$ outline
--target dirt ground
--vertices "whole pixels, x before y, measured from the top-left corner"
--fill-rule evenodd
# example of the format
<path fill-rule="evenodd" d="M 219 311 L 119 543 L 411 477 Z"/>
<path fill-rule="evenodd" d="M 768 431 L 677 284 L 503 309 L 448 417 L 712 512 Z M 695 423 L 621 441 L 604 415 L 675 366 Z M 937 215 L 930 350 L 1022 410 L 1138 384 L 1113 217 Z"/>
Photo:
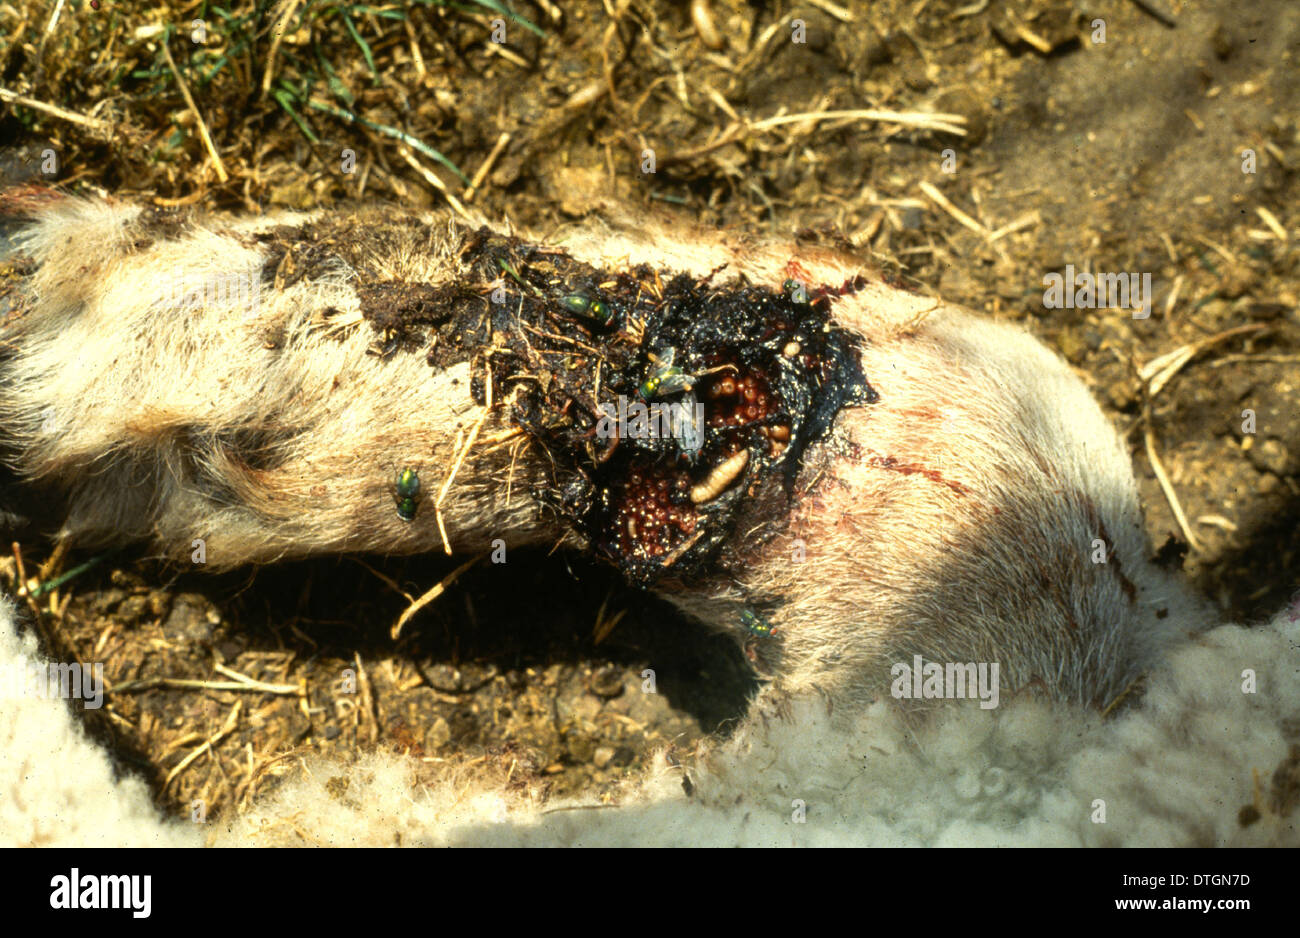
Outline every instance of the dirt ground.
<path fill-rule="evenodd" d="M 491 42 L 496 3 L 366 5 L 330 2 L 142 4 L 14 1 L 0 6 L 0 183 L 34 182 L 162 204 L 251 212 L 381 201 L 443 206 L 450 198 L 541 232 L 607 203 L 845 246 L 914 287 L 1025 326 L 1067 357 L 1128 436 L 1153 539 L 1205 591 L 1236 617 L 1255 618 L 1284 606 L 1300 583 L 1300 9 L 1290 0 L 1080 0 L 921 0 L 839 3 L 518 0 L 501 44 Z M 409 601 L 461 563 L 443 558 L 342 557 L 207 576 L 165 567 L 135 548 L 103 557 L 75 550 L 51 557 L 49 532 L 27 533 L 0 570 L 11 594 L 24 574 L 48 582 L 90 560 L 97 563 L 32 603 L 34 626 L 55 656 L 103 662 L 113 693 L 88 725 L 153 786 L 161 809 L 186 817 L 197 799 L 212 816 L 265 791 L 311 752 L 348 754 L 379 746 L 411 754 L 413 769 L 468 755 L 543 796 L 613 788 L 657 747 L 727 730 L 757 685 L 741 652 L 580 557 L 519 553 L 503 568 L 473 567 L 392 642 L 388 630 Z M 1155 296 L 1149 319 L 1122 309 L 1046 309 L 1043 277 L 1069 265 L 1080 271 L 1150 272 Z M 1168 380 L 1147 381 L 1180 348 L 1187 360 Z M 653 669 L 660 694 L 639 693 L 645 668 Z M 276 687 L 229 690 L 250 678 Z"/>

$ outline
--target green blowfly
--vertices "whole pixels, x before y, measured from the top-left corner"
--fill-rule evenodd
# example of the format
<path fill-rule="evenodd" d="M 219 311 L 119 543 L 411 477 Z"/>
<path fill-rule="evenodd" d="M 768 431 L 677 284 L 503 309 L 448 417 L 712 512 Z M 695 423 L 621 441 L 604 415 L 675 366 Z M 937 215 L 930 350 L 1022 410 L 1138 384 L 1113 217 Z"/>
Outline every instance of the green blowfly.
<path fill-rule="evenodd" d="M 564 296 L 561 300 L 562 305 L 570 312 L 587 319 L 595 321 L 605 326 L 612 324 L 614 317 L 613 313 L 604 301 L 597 299 L 593 299 L 582 293 L 575 293 Z"/>
<path fill-rule="evenodd" d="M 421 494 L 421 483 L 416 471 L 408 467 L 401 470 L 396 477 L 394 496 L 398 516 L 405 521 L 410 522 L 415 519 L 419 506 Z"/>
<path fill-rule="evenodd" d="M 653 353 L 648 354 L 652 367 L 638 388 L 638 392 L 641 398 L 648 401 L 656 397 L 661 397 L 691 389 L 697 381 L 696 376 L 687 373 L 674 365 L 676 350 L 668 347 L 660 356 Z"/>
<path fill-rule="evenodd" d="M 740 613 L 741 622 L 752 635 L 761 638 L 774 637 L 779 630 L 750 610 L 744 609 Z"/>

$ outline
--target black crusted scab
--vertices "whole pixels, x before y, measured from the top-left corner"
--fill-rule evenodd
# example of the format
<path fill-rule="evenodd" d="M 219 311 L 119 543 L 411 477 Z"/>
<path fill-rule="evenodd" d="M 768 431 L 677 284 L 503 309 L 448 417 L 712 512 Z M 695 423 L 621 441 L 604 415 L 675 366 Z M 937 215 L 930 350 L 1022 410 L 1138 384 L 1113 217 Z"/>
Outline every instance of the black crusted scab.
<path fill-rule="evenodd" d="M 625 270 L 597 270 L 564 254 L 480 229 L 469 237 L 460 257 L 469 281 L 484 284 L 473 296 L 448 297 L 451 316 L 423 318 L 437 330 L 430 362 L 441 367 L 471 358 L 475 361 L 472 393 L 480 405 L 487 399 L 482 352 L 488 348 L 495 401 L 511 399 L 514 419 L 548 454 L 554 477 L 535 497 L 552 508 L 631 579 L 646 586 L 670 569 L 677 576 L 701 571 L 728 535 L 740 499 L 774 473 L 790 491 L 804 448 L 827 432 L 840 408 L 878 399 L 859 366 L 852 336 L 829 323 L 832 297 L 860 287 L 866 281 L 809 290 L 801 303 L 777 287 L 730 284 L 719 288 L 687 275 L 664 276 L 644 265 Z M 661 410 L 655 422 L 651 405 L 678 405 L 679 423 Z M 616 420 L 621 398 L 626 418 L 621 427 Z"/>

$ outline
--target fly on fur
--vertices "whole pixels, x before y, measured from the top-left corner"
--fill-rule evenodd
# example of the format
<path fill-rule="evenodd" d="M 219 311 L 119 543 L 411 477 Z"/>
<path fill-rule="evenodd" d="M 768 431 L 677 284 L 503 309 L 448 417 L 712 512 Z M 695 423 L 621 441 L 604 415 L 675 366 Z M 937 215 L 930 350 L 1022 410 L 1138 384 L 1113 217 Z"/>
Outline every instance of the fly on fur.
<path fill-rule="evenodd" d="M 417 471 L 408 467 L 399 471 L 396 477 L 394 488 L 394 499 L 398 516 L 404 521 L 409 522 L 414 520 L 418 511 L 421 498 L 421 485 Z"/>
<path fill-rule="evenodd" d="M 779 630 L 750 610 L 744 608 L 740 615 L 741 621 L 751 635 L 761 638 L 774 637 Z"/>

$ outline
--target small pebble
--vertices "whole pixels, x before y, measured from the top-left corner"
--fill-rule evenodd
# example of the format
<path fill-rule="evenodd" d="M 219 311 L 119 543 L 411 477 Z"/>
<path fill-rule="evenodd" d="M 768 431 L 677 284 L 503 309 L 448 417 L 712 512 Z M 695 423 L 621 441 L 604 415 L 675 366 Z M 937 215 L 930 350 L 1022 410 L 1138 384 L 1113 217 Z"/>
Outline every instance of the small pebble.
<path fill-rule="evenodd" d="M 436 750 L 450 742 L 451 736 L 450 727 L 446 719 L 438 716 L 426 732 L 425 739 L 425 748 L 431 750 Z"/>
<path fill-rule="evenodd" d="M 611 698 L 620 695 L 623 691 L 623 673 L 618 667 L 606 666 L 594 672 L 591 677 L 589 686 L 592 693 L 602 697 Z"/>
<path fill-rule="evenodd" d="M 148 614 L 149 606 L 147 596 L 130 596 L 121 603 L 117 610 L 117 616 L 125 622 L 130 623 L 138 622 Z"/>

